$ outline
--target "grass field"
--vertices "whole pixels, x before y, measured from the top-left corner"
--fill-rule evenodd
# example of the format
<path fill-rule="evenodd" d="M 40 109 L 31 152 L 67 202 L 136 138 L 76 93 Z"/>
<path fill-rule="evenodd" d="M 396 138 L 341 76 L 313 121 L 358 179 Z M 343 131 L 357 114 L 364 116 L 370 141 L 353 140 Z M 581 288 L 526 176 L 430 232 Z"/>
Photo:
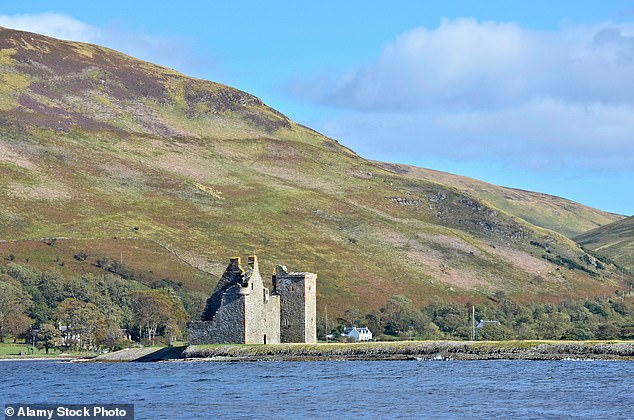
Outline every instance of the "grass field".
<path fill-rule="evenodd" d="M 54 349 L 50 349 L 47 355 L 45 349 L 39 349 L 35 348 L 34 352 L 30 345 L 22 343 L 15 344 L 9 343 L 0 343 L 0 358 L 20 358 L 27 357 L 31 358 L 48 357 L 53 357 L 62 354 L 62 352 Z"/>

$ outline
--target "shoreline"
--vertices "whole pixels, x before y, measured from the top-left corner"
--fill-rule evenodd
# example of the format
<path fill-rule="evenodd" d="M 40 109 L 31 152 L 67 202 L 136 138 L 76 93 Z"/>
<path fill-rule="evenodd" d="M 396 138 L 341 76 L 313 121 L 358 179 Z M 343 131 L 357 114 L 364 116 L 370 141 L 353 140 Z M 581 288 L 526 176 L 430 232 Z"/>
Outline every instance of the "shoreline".
<path fill-rule="evenodd" d="M 295 361 L 316 361 L 353 360 L 376 361 L 401 360 L 599 360 L 634 360 L 634 342 L 616 341 L 591 341 L 587 342 L 571 341 L 513 341 L 491 342 L 429 341 L 405 341 L 400 342 L 332 343 L 300 344 L 238 345 L 198 345 L 183 347 L 165 348 L 139 356 L 138 350 L 124 350 L 99 356 L 88 361 L 103 362 L 163 362 L 168 361 L 209 362 Z"/>
<path fill-rule="evenodd" d="M 51 361 L 68 362 L 72 362 L 77 361 L 82 359 L 78 357 L 67 356 L 59 357 L 52 356 L 50 357 L 35 357 L 19 356 L 14 357 L 0 358 L 0 362 L 23 361 Z"/>
<path fill-rule="evenodd" d="M 38 357 L 21 356 L 0 358 L 0 362 L 23 361 L 94 362 L 240 362 L 267 361 L 347 361 L 442 360 L 634 360 L 634 341 L 541 341 L 414 341 L 346 343 L 284 344 L 252 345 L 228 344 L 198 345 L 175 347 L 159 347 L 129 348 L 92 357 L 66 355 L 62 356 Z"/>

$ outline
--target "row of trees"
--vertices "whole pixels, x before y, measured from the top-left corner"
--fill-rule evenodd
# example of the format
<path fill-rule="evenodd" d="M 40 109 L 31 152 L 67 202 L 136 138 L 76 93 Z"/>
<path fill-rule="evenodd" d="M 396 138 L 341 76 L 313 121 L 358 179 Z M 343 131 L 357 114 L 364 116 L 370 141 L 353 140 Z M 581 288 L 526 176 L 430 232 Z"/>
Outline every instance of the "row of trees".
<path fill-rule="evenodd" d="M 625 301 L 621 297 L 563 301 L 557 304 L 547 303 L 521 304 L 499 292 L 493 300 L 474 305 L 476 322 L 480 320 L 499 320 L 500 324 L 489 324 L 479 330 L 479 339 L 486 340 L 529 339 L 563 339 L 576 340 L 599 339 L 634 339 L 634 303 Z M 390 297 L 382 308 L 367 315 L 353 308 L 327 327 L 330 332 L 340 332 L 345 326 L 356 325 L 369 327 L 377 339 L 470 339 L 472 332 L 472 303 L 461 304 L 436 301 L 421 308 L 416 307 L 410 298 L 402 295 Z M 319 323 L 318 328 L 320 337 L 325 337 L 326 326 L 323 318 Z"/>
<path fill-rule="evenodd" d="M 135 280 L 132 276 L 124 276 L 107 271 L 99 275 L 87 274 L 80 277 L 64 279 L 55 271 L 40 271 L 10 262 L 0 266 L 0 342 L 4 342 L 5 337 L 35 339 L 44 348 L 60 347 L 77 350 L 104 347 L 113 349 L 129 344 L 131 340 L 152 344 L 159 342 L 168 343 L 183 336 L 186 323 L 200 314 L 205 298 L 194 297 L 171 280 L 165 279 L 148 287 Z M 565 301 L 558 304 L 544 303 L 521 304 L 499 292 L 493 299 L 476 305 L 475 320 L 499 320 L 501 324 L 489 325 L 479 330 L 479 339 L 625 339 L 634 338 L 634 303 L 626 301 L 623 296 Z M 391 296 L 382 308 L 367 314 L 352 307 L 341 317 L 327 326 L 322 318 L 318 323 L 319 338 L 325 338 L 326 331 L 340 331 L 347 325 L 369 326 L 377 339 L 469 339 L 472 333 L 471 304 L 461 304 L 436 301 L 419 308 L 406 295 Z"/>
<path fill-rule="evenodd" d="M 34 339 L 45 348 L 60 347 L 77 350 L 96 349 L 100 347 L 116 348 L 124 345 L 132 339 L 152 344 L 158 341 L 169 342 L 182 337 L 184 327 L 190 318 L 185 309 L 182 300 L 171 287 L 149 288 L 135 281 L 110 273 L 96 275 L 87 274 L 77 278 L 65 279 L 55 272 L 43 272 L 11 262 L 0 267 L 0 343 L 9 335 L 15 340 L 19 338 Z"/>

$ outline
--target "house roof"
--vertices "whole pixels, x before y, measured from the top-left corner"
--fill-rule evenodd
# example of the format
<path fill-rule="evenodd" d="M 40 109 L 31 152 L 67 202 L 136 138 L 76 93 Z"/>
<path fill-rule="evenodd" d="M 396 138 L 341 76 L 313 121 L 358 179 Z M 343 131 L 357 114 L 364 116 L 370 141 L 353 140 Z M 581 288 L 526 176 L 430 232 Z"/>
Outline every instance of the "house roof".
<path fill-rule="evenodd" d="M 348 334 L 355 330 L 359 333 L 362 334 L 371 334 L 371 331 L 366 327 L 346 327 L 348 328 L 344 328 L 343 333 L 347 335 Z"/>

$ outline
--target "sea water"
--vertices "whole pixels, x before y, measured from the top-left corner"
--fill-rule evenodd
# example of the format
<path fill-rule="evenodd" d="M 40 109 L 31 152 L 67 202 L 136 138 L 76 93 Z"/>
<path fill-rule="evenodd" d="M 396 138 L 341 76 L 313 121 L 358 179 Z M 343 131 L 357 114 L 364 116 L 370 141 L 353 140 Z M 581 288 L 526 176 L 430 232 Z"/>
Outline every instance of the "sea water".
<path fill-rule="evenodd" d="M 524 419 L 563 418 L 634 419 L 634 362 L 604 361 L 336 361 L 314 362 L 183 362 L 145 363 L 64 363 L 48 361 L 0 361 L 0 407 L 10 403 L 91 404 L 134 404 L 136 419 L 279 418 L 413 418 L 520 418 Z"/>

